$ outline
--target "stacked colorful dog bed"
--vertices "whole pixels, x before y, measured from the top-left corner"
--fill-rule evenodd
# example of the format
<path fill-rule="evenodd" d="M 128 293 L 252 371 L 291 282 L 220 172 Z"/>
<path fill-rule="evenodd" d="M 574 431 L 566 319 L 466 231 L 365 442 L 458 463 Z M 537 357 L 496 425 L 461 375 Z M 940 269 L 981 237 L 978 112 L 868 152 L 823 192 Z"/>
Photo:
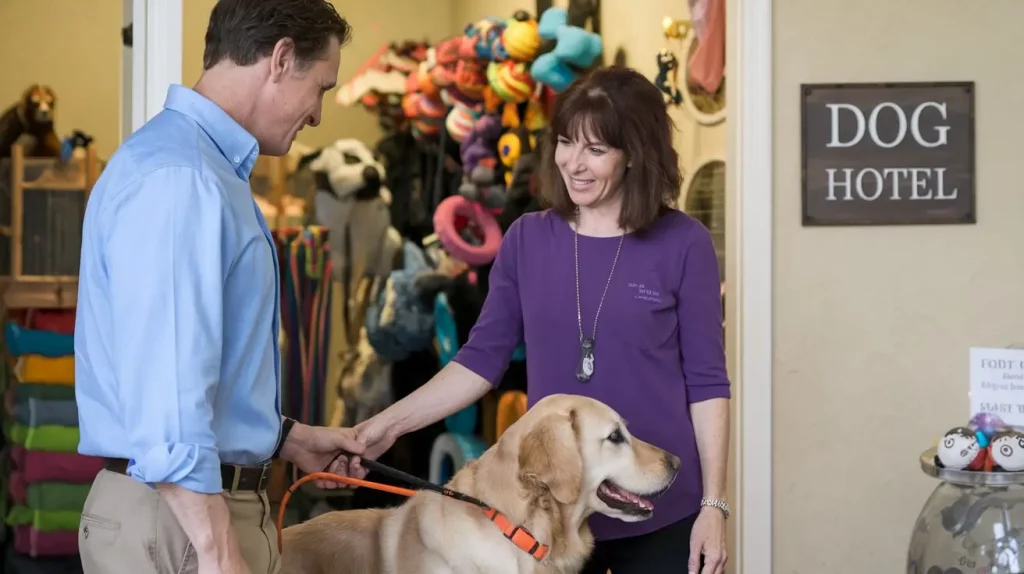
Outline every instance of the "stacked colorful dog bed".
<path fill-rule="evenodd" d="M 4 336 L 8 357 L 13 359 L 13 387 L 7 405 L 8 425 L 6 431 L 9 448 L 6 462 L 10 470 L 6 489 L 10 499 L 5 521 L 13 532 L 13 543 L 8 550 L 7 565 L 12 572 L 68 571 L 61 562 L 78 563 L 78 531 L 81 513 L 92 481 L 103 465 L 102 459 L 78 455 L 77 450 L 79 440 L 78 417 L 74 386 L 73 313 L 70 319 L 32 322 L 31 318 L 22 325 L 12 321 L 5 325 Z"/>

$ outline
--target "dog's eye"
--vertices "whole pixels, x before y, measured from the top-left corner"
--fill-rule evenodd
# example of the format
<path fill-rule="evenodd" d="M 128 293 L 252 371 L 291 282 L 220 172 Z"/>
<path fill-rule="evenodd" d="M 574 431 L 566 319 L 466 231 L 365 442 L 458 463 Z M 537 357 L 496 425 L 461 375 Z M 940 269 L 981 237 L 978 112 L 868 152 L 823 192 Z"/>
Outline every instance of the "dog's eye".
<path fill-rule="evenodd" d="M 361 163 L 361 159 L 357 156 L 353 154 L 346 152 L 342 154 L 346 165 L 357 165 Z"/>
<path fill-rule="evenodd" d="M 618 428 L 617 428 L 608 435 L 607 440 L 614 444 L 621 444 L 625 442 L 625 437 Z"/>

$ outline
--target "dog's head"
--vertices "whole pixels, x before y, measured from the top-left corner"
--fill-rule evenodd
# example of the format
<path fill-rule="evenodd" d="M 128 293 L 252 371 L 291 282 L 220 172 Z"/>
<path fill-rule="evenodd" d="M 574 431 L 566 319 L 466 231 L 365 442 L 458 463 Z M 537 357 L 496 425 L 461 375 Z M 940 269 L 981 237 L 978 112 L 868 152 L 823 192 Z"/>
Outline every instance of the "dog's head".
<path fill-rule="evenodd" d="M 590 398 L 572 395 L 552 395 L 539 401 L 514 425 L 515 431 L 510 437 L 518 436 L 519 479 L 529 488 L 547 493 L 559 504 L 579 508 L 585 513 L 596 512 L 630 522 L 646 520 L 652 516 L 654 507 L 653 499 L 668 489 L 676 477 L 680 464 L 678 457 L 632 436 L 624 419 L 606 404 Z"/>
<path fill-rule="evenodd" d="M 383 198 L 386 203 L 390 203 L 390 193 L 384 185 L 385 169 L 368 147 L 357 139 L 339 139 L 333 143 L 311 154 L 306 155 L 299 160 L 298 167 L 308 166 L 316 178 L 317 192 L 326 194 L 332 201 L 365 200 Z M 323 198 L 317 197 L 318 202 Z"/>
<path fill-rule="evenodd" d="M 40 85 L 32 85 L 24 92 L 20 104 L 20 111 L 23 120 L 30 126 L 49 126 L 53 123 L 56 103 L 56 97 L 51 87 Z"/>

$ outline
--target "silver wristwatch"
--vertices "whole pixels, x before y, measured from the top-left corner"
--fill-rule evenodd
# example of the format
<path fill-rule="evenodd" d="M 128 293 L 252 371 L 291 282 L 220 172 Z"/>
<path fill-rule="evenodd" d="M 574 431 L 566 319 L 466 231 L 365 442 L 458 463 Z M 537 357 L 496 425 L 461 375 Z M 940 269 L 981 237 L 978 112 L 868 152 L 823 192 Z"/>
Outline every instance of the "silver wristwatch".
<path fill-rule="evenodd" d="M 701 507 L 713 507 L 721 510 L 726 518 L 729 518 L 730 514 L 729 506 L 726 501 L 719 499 L 714 499 L 702 498 L 700 504 Z"/>

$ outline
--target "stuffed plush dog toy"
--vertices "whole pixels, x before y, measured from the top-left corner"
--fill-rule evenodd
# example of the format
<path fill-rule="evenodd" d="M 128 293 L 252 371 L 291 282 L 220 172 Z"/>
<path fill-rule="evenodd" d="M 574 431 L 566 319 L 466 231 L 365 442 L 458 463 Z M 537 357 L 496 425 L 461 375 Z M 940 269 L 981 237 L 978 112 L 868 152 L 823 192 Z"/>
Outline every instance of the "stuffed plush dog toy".
<path fill-rule="evenodd" d="M 61 143 L 54 130 L 53 126 L 56 96 L 50 87 L 38 85 L 33 85 L 26 90 L 18 103 L 8 109 L 0 118 L 0 158 L 11 157 L 11 147 L 21 138 L 26 147 L 25 153 L 29 157 L 61 157 Z"/>

